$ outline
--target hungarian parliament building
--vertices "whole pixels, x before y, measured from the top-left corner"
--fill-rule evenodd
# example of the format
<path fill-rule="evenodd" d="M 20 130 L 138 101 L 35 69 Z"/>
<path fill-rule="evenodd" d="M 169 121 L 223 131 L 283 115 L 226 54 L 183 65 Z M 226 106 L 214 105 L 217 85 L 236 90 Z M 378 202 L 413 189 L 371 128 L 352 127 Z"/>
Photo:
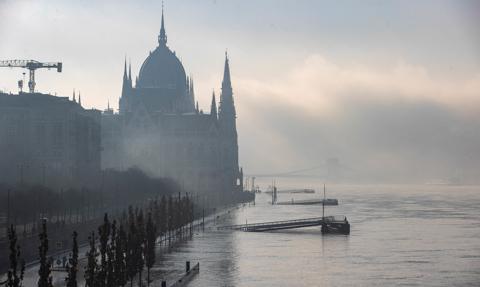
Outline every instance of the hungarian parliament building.
<path fill-rule="evenodd" d="M 136 167 L 155 177 L 169 177 L 175 179 L 184 189 L 201 194 L 220 195 L 242 190 L 243 173 L 238 162 L 238 147 L 236 125 L 236 114 L 231 81 L 228 55 L 226 55 L 221 90 L 218 105 L 215 94 L 212 95 L 210 112 L 203 112 L 196 104 L 193 81 L 187 77 L 184 66 L 167 44 L 163 13 L 157 46 L 144 61 L 136 78 L 132 80 L 131 69 L 125 64 L 118 113 L 109 108 L 105 111 L 87 110 L 82 107 L 80 96 L 71 98 L 35 93 L 20 93 L 16 95 L 0 93 L 0 182 L 16 182 L 20 181 L 41 183 L 46 181 L 58 187 L 75 181 L 80 185 L 105 169 L 125 170 L 132 167 Z"/>

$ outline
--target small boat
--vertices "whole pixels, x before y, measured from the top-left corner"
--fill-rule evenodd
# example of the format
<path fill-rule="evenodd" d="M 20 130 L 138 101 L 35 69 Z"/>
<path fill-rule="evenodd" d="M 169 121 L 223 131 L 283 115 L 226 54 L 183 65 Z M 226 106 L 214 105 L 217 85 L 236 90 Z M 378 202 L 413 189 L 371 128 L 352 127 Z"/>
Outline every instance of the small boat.
<path fill-rule="evenodd" d="M 322 207 L 322 221 L 321 230 L 322 234 L 338 234 L 349 235 L 350 233 L 350 225 L 346 217 L 341 217 L 331 216 L 325 217 L 325 206 L 327 201 L 326 196 L 326 187 L 324 183 L 324 197 Z M 338 205 L 338 200 L 337 203 Z"/>
<path fill-rule="evenodd" d="M 326 221 L 322 224 L 321 229 L 322 234 L 338 234 L 349 235 L 350 233 L 350 225 L 346 217 L 345 216 L 345 220 L 340 222 L 336 221 L 334 222 L 330 222 Z"/>
<path fill-rule="evenodd" d="M 336 199 L 327 199 L 329 198 L 323 200 L 324 205 L 338 205 L 338 200 Z"/>

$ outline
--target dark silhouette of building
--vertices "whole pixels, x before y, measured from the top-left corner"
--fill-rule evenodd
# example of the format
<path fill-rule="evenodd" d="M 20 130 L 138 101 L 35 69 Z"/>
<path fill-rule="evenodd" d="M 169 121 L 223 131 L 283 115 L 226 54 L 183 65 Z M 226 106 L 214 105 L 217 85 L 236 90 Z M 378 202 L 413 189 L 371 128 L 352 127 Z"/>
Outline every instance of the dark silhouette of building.
<path fill-rule="evenodd" d="M 243 185 L 242 180 L 243 176 L 238 164 L 238 150 L 236 124 L 236 114 L 233 96 L 228 54 L 225 58 L 224 74 L 218 112 L 215 93 L 212 97 L 210 113 L 205 113 L 195 105 L 194 84 L 186 75 L 184 67 L 176 55 L 167 45 L 167 38 L 162 11 L 162 19 L 158 45 L 148 56 L 142 65 L 138 76 L 133 85 L 131 69 L 125 61 L 122 92 L 119 102 L 119 114 L 115 113 L 109 108 L 102 115 L 102 164 L 103 168 L 125 169 L 135 166 L 155 176 L 165 176 L 174 178 L 187 190 L 221 198 L 228 193 L 241 190 Z"/>
<path fill-rule="evenodd" d="M 85 110 L 81 105 L 81 98 L 78 103 L 75 98 L 69 101 L 68 97 L 59 97 L 38 93 L 21 93 L 17 95 L 0 93 L 0 182 L 35 184 L 43 184 L 55 187 L 87 186 L 97 178 L 100 171 L 100 127 L 101 113 L 97 110 Z"/>

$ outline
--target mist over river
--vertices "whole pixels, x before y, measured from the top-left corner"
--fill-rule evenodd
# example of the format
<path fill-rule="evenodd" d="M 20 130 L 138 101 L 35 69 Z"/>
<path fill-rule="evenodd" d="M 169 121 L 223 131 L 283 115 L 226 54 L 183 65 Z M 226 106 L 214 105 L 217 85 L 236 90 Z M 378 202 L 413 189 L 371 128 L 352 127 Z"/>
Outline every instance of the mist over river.
<path fill-rule="evenodd" d="M 392 185 L 327 185 L 327 197 L 339 199 L 339 206 L 326 207 L 326 215 L 346 215 L 351 224 L 350 236 L 336 235 L 322 236 L 319 226 L 294 230 L 259 233 L 251 233 L 236 231 L 219 231 L 212 225 L 203 232 L 197 230 L 193 239 L 179 244 L 174 252 L 162 255 L 157 271 L 171 279 L 178 277 L 184 268 L 185 261 L 200 262 L 200 273 L 188 286 L 391 286 L 480 286 L 480 188 L 476 186 Z M 314 217 L 321 216 L 321 206 L 315 205 L 306 206 L 270 205 L 270 195 L 258 194 L 255 206 L 245 206 L 220 217 L 217 226 L 235 224 Z M 318 198 L 322 196 L 323 182 L 276 181 L 279 189 L 294 188 L 315 188 L 316 194 L 279 194 L 279 202 L 294 199 Z"/>

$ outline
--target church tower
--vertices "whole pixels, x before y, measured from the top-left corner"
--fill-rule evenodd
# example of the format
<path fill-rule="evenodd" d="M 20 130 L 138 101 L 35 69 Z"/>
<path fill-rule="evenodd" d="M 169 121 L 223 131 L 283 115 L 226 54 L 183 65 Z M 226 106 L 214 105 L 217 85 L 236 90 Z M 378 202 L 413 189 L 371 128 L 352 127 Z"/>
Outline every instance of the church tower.
<path fill-rule="evenodd" d="M 233 92 L 231 82 L 229 63 L 228 56 L 226 52 L 225 57 L 224 74 L 222 83 L 222 87 L 218 117 L 221 131 L 223 151 L 223 155 L 222 155 L 225 173 L 225 178 L 227 186 L 231 186 L 236 189 L 240 186 L 241 181 L 238 160 L 238 146 L 236 124 L 236 113 L 233 96 Z"/>

